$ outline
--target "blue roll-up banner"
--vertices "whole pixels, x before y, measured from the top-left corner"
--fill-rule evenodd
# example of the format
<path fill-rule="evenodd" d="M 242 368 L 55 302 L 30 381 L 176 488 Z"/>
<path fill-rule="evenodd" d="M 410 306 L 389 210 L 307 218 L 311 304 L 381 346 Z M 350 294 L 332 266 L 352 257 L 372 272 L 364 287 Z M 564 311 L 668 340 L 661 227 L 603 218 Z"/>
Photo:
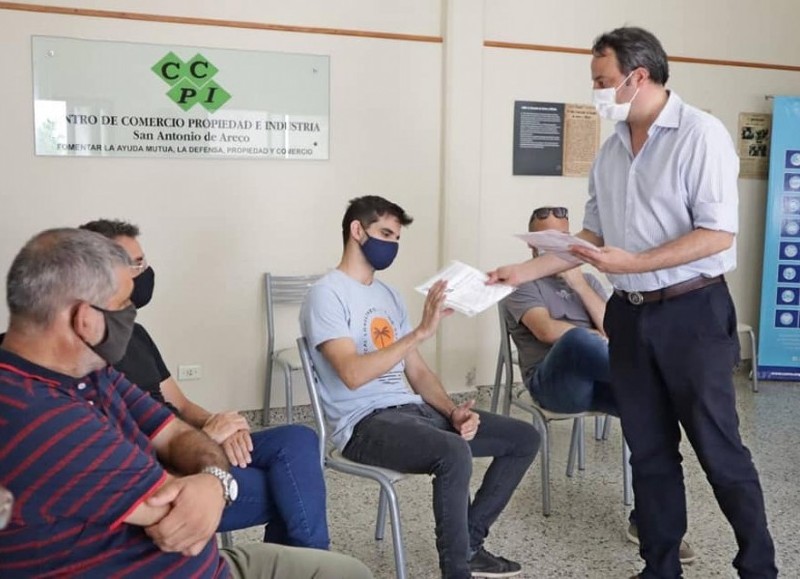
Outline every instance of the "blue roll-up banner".
<path fill-rule="evenodd" d="M 800 381 L 800 97 L 775 97 L 773 101 L 772 130 L 764 250 L 758 358 L 758 375 L 759 379 Z"/>

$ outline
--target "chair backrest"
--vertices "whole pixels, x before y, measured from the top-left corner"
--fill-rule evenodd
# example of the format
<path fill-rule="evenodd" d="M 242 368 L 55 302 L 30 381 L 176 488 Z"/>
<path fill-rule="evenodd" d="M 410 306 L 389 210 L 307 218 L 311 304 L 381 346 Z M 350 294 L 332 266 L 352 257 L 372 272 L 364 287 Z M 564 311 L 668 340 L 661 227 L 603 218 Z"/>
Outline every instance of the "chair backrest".
<path fill-rule="evenodd" d="M 268 272 L 264 275 L 266 302 L 266 318 L 268 354 L 270 358 L 274 350 L 274 318 L 273 309 L 275 304 L 301 304 L 312 285 L 322 276 L 321 274 L 292 276 L 277 276 Z"/>
<path fill-rule="evenodd" d="M 318 375 L 312 361 L 310 350 L 305 336 L 297 339 L 297 345 L 302 365 L 305 380 L 307 387 L 319 438 L 321 466 L 324 470 L 327 451 L 327 427 L 318 389 L 319 385 Z"/>

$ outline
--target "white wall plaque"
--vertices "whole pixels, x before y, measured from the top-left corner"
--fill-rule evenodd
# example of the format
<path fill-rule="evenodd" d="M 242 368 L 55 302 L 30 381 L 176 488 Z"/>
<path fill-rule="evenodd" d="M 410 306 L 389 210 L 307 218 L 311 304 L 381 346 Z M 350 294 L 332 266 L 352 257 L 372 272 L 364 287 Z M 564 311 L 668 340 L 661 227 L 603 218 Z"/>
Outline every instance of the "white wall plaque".
<path fill-rule="evenodd" d="M 35 143 L 36 155 L 126 157 L 290 159 L 328 159 L 329 135 L 329 56 L 98 41 L 36 36 L 32 38 L 34 93 Z"/>

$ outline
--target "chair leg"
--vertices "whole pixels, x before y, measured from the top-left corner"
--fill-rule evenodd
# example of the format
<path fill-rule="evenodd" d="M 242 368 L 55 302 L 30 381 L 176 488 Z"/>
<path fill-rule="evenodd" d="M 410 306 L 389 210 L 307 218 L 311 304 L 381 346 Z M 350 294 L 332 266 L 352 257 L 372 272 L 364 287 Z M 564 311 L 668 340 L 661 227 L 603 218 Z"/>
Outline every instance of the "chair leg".
<path fill-rule="evenodd" d="M 397 579 L 407 579 L 405 557 L 398 500 L 395 490 L 391 485 L 387 488 L 382 485 L 382 492 L 388 505 L 390 513 L 390 520 L 392 527 L 392 535 Z"/>
<path fill-rule="evenodd" d="M 513 394 L 513 376 L 510 364 L 505 364 L 505 388 L 503 394 L 503 415 L 508 416 L 510 415 L 510 411 Z"/>
<path fill-rule="evenodd" d="M 626 506 L 630 506 L 633 502 L 632 473 L 630 462 L 630 449 L 623 436 L 623 501 Z"/>
<path fill-rule="evenodd" d="M 292 372 L 290 365 L 286 364 L 283 366 L 285 386 L 286 418 L 286 424 L 292 424 L 293 420 L 293 395 Z"/>
<path fill-rule="evenodd" d="M 584 418 L 582 417 L 578 419 L 580 425 L 579 429 L 578 442 L 578 467 L 581 471 L 585 470 L 586 463 L 585 442 L 585 435 Z"/>
<path fill-rule="evenodd" d="M 751 345 L 752 374 L 752 392 L 758 392 L 759 390 L 757 372 L 758 367 L 757 360 L 757 349 L 754 332 L 750 329 L 749 334 Z"/>
<path fill-rule="evenodd" d="M 543 420 L 540 432 L 542 439 L 540 455 L 541 455 L 541 475 L 543 510 L 543 515 L 548 517 L 551 513 L 550 476 L 550 430 L 548 421 Z"/>
<path fill-rule="evenodd" d="M 573 421 L 573 425 L 570 445 L 567 464 L 566 475 L 568 477 L 572 477 L 574 473 L 576 458 L 580 451 L 579 448 L 579 438 L 582 425 L 579 418 L 575 418 Z"/>
<path fill-rule="evenodd" d="M 604 424 L 607 418 L 603 416 L 595 416 L 595 440 L 599 441 L 603 439 Z"/>
<path fill-rule="evenodd" d="M 381 487 L 379 495 L 378 510 L 376 519 L 375 540 L 384 540 L 384 535 L 388 501 L 385 490 Z"/>
<path fill-rule="evenodd" d="M 602 435 L 602 440 L 608 440 L 610 434 L 611 424 L 611 415 L 606 415 L 604 419 L 604 423 Z"/>
<path fill-rule="evenodd" d="M 220 533 L 221 539 L 222 548 L 233 548 L 234 544 L 232 532 L 228 531 Z"/>
<path fill-rule="evenodd" d="M 498 354 L 498 358 L 495 377 L 494 386 L 492 393 L 490 409 L 492 413 L 496 413 L 497 411 L 499 401 L 500 391 L 502 387 L 502 376 L 504 364 L 502 354 Z"/>
<path fill-rule="evenodd" d="M 266 374 L 264 390 L 264 400 L 262 414 L 262 425 L 265 427 L 269 426 L 270 422 L 271 396 L 273 361 L 272 356 L 268 354 L 266 366 Z"/>

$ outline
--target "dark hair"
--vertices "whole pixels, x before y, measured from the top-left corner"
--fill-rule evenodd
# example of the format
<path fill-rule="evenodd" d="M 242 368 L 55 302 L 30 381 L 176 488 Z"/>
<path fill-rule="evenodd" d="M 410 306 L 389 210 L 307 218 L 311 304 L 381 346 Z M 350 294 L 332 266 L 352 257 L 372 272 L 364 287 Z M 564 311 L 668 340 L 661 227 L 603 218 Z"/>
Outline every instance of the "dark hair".
<path fill-rule="evenodd" d="M 379 196 L 369 195 L 351 199 L 342 221 L 342 225 L 343 243 L 346 244 L 350 236 L 350 225 L 354 220 L 358 220 L 365 229 L 375 222 L 381 217 L 387 214 L 396 217 L 402 226 L 408 226 L 413 222 L 413 218 L 405 212 L 403 208 L 398 205 Z"/>
<path fill-rule="evenodd" d="M 122 236 L 135 238 L 139 236 L 140 232 L 138 226 L 121 220 L 98 219 L 87 223 L 78 228 L 98 233 L 110 239 Z"/>
<path fill-rule="evenodd" d="M 117 289 L 116 267 L 130 265 L 130 259 L 122 247 L 97 233 L 76 229 L 54 229 L 42 232 L 27 242 L 14 259 L 7 275 L 7 303 L 12 317 L 20 317 L 43 327 L 49 325 L 61 310 L 77 301 L 85 301 L 91 304 L 104 305 Z"/>
<path fill-rule="evenodd" d="M 669 70 L 667 56 L 659 40 L 649 31 L 636 27 L 621 27 L 601 35 L 593 42 L 592 53 L 596 56 L 602 56 L 608 48 L 613 50 L 618 60 L 621 72 L 626 75 L 637 68 L 642 67 L 648 70 L 651 80 L 660 85 L 665 85 L 669 77 Z"/>

